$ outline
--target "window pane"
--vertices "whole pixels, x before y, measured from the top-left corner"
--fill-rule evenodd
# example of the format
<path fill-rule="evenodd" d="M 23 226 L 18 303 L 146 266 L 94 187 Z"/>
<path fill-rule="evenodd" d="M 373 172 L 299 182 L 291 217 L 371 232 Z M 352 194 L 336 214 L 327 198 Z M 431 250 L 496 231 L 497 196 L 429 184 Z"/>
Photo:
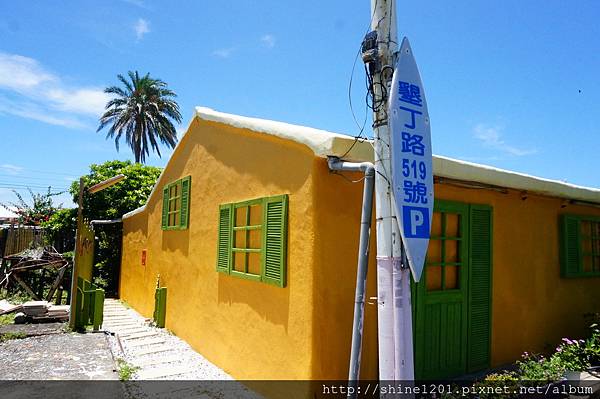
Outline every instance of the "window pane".
<path fill-rule="evenodd" d="M 458 214 L 448 213 L 446 215 L 446 227 L 445 236 L 448 237 L 459 237 L 460 235 L 460 217 Z"/>
<path fill-rule="evenodd" d="M 247 207 L 241 207 L 235 209 L 235 226 L 237 227 L 242 226 L 246 226 L 246 217 Z"/>
<path fill-rule="evenodd" d="M 592 272 L 593 270 L 593 257 L 591 256 L 586 256 L 588 255 L 584 256 L 583 257 L 583 271 L 586 272 Z"/>
<path fill-rule="evenodd" d="M 592 251 L 592 240 L 590 239 L 581 239 L 582 251 L 585 253 L 591 253 Z"/>
<path fill-rule="evenodd" d="M 249 233 L 249 240 L 248 244 L 249 244 L 248 248 L 259 249 L 261 248 L 262 232 L 263 231 L 259 229 L 257 230 L 250 230 Z"/>
<path fill-rule="evenodd" d="M 235 231 L 234 240 L 234 247 L 239 248 L 247 248 L 246 243 L 246 231 L 244 230 L 237 230 L 239 231 Z"/>
<path fill-rule="evenodd" d="M 455 240 L 446 240 L 445 243 L 445 254 L 444 261 L 447 262 L 460 262 L 459 254 L 458 252 L 459 242 Z"/>
<path fill-rule="evenodd" d="M 430 240 L 427 255 L 427 263 L 436 263 L 441 262 L 441 241 L 439 240 Z"/>
<path fill-rule="evenodd" d="M 261 254 L 259 253 L 249 253 L 248 262 L 248 273 L 257 274 L 255 275 L 260 275 L 261 269 L 261 262 L 260 264 Z"/>
<path fill-rule="evenodd" d="M 589 221 L 582 220 L 580 224 L 581 226 L 581 231 L 582 235 L 587 236 L 591 236 L 591 222 Z"/>
<path fill-rule="evenodd" d="M 600 237 L 600 223 L 596 222 L 592 222 L 591 228 L 592 232 L 592 236 L 596 237 Z"/>
<path fill-rule="evenodd" d="M 179 196 L 174 202 L 174 210 L 179 211 L 180 209 L 180 205 L 181 199 Z"/>
<path fill-rule="evenodd" d="M 436 291 L 441 290 L 441 266 L 426 266 L 426 287 L 427 291 Z"/>
<path fill-rule="evenodd" d="M 237 252 L 233 252 L 233 269 L 240 272 L 245 272 L 245 253 Z"/>
<path fill-rule="evenodd" d="M 434 212 L 432 222 L 431 232 L 431 236 L 438 237 L 442 235 L 441 226 L 441 213 L 439 212 Z"/>
<path fill-rule="evenodd" d="M 445 289 L 458 289 L 459 287 L 459 270 L 460 270 L 458 266 L 445 266 Z"/>
<path fill-rule="evenodd" d="M 262 223 L 262 206 L 260 205 L 251 205 L 253 206 L 249 207 L 250 211 L 250 225 L 261 225 Z"/>

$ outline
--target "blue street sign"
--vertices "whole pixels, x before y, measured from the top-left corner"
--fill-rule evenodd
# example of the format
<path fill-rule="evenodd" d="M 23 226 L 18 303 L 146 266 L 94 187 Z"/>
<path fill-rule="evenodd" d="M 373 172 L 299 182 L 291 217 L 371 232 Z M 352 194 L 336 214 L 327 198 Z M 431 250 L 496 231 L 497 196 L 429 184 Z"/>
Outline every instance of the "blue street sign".
<path fill-rule="evenodd" d="M 408 40 L 405 36 L 402 42 L 392 82 L 389 106 L 391 141 L 392 179 L 397 217 L 407 257 L 415 281 L 419 281 L 424 266 L 430 235 L 434 198 L 434 193 L 430 123 L 423 87 L 415 60 Z"/>

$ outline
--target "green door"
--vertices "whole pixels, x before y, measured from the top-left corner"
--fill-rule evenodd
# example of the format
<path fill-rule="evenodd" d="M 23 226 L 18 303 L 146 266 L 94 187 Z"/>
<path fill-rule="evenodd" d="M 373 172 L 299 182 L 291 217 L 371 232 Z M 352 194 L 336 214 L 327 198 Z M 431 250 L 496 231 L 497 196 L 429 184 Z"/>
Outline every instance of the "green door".
<path fill-rule="evenodd" d="M 485 206 L 473 205 L 444 201 L 436 201 L 432 223 L 431 237 L 424 272 L 420 282 L 413 285 L 413 305 L 415 360 L 415 374 L 418 379 L 441 379 L 459 376 L 478 369 L 486 368 L 489 364 L 489 304 L 491 285 L 491 209 Z"/>

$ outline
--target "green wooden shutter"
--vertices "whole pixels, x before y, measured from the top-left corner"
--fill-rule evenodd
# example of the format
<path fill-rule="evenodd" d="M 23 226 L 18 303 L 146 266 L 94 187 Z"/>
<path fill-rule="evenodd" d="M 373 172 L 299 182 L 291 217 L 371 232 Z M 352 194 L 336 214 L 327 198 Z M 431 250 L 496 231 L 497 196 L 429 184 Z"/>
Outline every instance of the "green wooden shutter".
<path fill-rule="evenodd" d="M 470 205 L 470 251 L 469 284 L 468 351 L 467 362 L 468 372 L 478 371 L 489 367 L 491 346 L 491 309 L 492 275 L 492 208 L 484 205 Z"/>
<path fill-rule="evenodd" d="M 580 238 L 580 221 L 577 217 L 566 215 L 561 215 L 561 244 L 560 248 L 561 254 L 561 275 L 564 277 L 577 277 L 581 273 Z"/>
<path fill-rule="evenodd" d="M 232 223 L 233 221 L 233 209 L 232 204 L 221 204 L 219 210 L 218 242 L 217 263 L 217 272 L 230 273 L 231 267 L 231 252 L 233 233 Z"/>
<path fill-rule="evenodd" d="M 180 228 L 184 229 L 188 229 L 189 215 L 190 200 L 191 180 L 191 176 L 187 176 L 181 180 L 181 198 L 180 221 Z"/>
<path fill-rule="evenodd" d="M 163 192 L 163 196 L 162 217 L 162 230 L 167 229 L 168 225 L 168 221 L 169 201 L 169 190 L 168 185 L 164 187 Z"/>
<path fill-rule="evenodd" d="M 271 284 L 283 287 L 286 285 L 286 256 L 287 234 L 287 219 L 288 199 L 288 195 L 282 195 L 265 198 L 263 204 L 263 248 L 262 259 L 263 263 L 262 274 L 262 281 Z"/>

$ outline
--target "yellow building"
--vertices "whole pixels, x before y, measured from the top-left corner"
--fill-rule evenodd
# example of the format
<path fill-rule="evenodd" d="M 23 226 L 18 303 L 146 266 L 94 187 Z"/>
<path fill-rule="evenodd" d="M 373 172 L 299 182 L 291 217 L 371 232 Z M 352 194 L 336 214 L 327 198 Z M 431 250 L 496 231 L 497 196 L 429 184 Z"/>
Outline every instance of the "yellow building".
<path fill-rule="evenodd" d="M 199 107 L 145 205 L 123 217 L 124 232 L 119 296 L 148 318 L 153 314 L 156 279 L 168 289 L 166 327 L 236 379 L 345 379 L 348 374 L 362 191 L 359 175 L 330 173 L 326 156 L 342 156 L 346 159 L 372 161 L 372 145 L 347 136 L 288 124 L 221 113 Z M 436 211 L 424 280 L 413 287 L 416 373 L 421 377 L 451 377 L 516 361 L 523 351 L 542 352 L 556 345 L 561 337 L 583 335 L 586 327 L 583 314 L 599 310 L 600 238 L 600 191 L 441 157 L 434 157 Z M 376 379 L 378 375 L 375 242 L 372 238 L 366 298 L 373 298 L 366 306 L 361 378 Z"/>

